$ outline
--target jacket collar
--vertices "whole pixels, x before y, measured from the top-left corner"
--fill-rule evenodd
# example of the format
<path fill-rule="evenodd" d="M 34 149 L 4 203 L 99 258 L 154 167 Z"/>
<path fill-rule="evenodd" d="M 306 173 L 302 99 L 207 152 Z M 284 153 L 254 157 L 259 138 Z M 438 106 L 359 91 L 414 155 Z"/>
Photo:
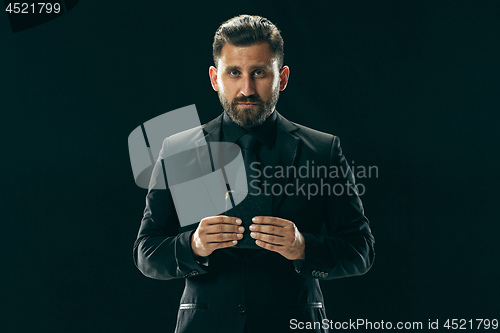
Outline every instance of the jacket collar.
<path fill-rule="evenodd" d="M 202 126 L 205 136 L 206 141 L 216 141 L 220 140 L 221 129 L 223 113 L 222 112 L 219 116 Z M 297 126 L 284 117 L 276 110 L 275 111 L 277 114 L 277 125 L 278 131 L 290 133 L 300 129 Z"/>

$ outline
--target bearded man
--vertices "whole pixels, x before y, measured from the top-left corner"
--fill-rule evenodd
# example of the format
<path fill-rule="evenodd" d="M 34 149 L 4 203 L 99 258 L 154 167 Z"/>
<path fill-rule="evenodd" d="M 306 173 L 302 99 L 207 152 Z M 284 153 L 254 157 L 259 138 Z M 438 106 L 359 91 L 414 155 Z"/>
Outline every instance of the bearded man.
<path fill-rule="evenodd" d="M 180 303 L 175 332 L 259 333 L 292 331 L 306 327 L 316 332 L 328 332 L 329 326 L 319 281 L 364 274 L 371 268 L 374 258 L 374 240 L 355 185 L 354 177 L 341 150 L 338 137 L 314 130 L 286 119 L 276 109 L 279 94 L 287 87 L 290 69 L 283 65 L 284 57 L 283 40 L 277 27 L 267 19 L 257 16 L 241 15 L 224 22 L 216 32 L 213 45 L 214 66 L 210 66 L 209 73 L 212 88 L 217 92 L 224 111 L 221 115 L 203 126 L 203 134 L 207 142 L 233 142 L 248 150 L 245 160 L 253 158 L 263 167 L 297 168 L 313 165 L 329 168 L 333 166 L 346 171 L 339 177 L 328 177 L 327 173 L 319 177 L 263 177 L 260 187 L 268 180 L 282 189 L 279 194 L 269 194 L 270 214 L 254 216 L 250 225 L 244 226 L 239 216 L 222 215 L 205 217 L 190 230 L 181 230 L 170 190 L 150 188 L 146 200 L 146 207 L 137 239 L 134 245 L 134 262 L 143 274 L 151 278 L 166 280 L 180 278 L 185 279 L 185 288 Z M 190 130 L 165 138 L 163 150 L 191 140 Z M 348 187 L 345 191 L 312 195 L 299 190 L 305 185 L 331 189 L 337 185 Z M 256 249 L 238 249 L 238 243 L 251 240 Z M 250 148 L 243 147 L 250 142 Z"/>

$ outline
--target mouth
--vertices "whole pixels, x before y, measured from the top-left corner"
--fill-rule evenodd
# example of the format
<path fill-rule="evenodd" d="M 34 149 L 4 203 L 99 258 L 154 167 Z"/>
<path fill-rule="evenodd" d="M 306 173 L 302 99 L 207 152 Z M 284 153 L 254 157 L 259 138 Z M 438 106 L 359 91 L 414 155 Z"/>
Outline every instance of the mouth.
<path fill-rule="evenodd" d="M 243 103 L 238 103 L 239 106 L 246 108 L 252 108 L 257 106 L 258 104 L 258 103 L 242 102 Z"/>

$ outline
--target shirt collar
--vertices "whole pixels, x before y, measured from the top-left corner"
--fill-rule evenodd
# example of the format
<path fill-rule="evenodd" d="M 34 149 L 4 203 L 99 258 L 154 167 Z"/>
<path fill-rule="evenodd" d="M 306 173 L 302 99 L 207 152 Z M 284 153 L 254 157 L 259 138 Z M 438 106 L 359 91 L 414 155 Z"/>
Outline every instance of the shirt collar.
<path fill-rule="evenodd" d="M 273 112 L 263 123 L 248 130 L 238 125 L 233 121 L 230 118 L 224 110 L 223 117 L 222 128 L 224 139 L 224 141 L 234 143 L 244 134 L 249 133 L 256 137 L 256 138 L 271 151 L 275 143 L 276 138 L 277 126 L 276 128 L 277 120 L 277 112 L 275 109 Z"/>

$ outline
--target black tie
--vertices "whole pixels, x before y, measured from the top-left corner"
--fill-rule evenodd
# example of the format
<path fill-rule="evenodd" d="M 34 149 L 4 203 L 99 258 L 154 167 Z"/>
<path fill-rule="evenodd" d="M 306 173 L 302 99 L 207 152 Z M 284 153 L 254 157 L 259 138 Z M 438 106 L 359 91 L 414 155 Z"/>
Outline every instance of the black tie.
<path fill-rule="evenodd" d="M 257 157 L 258 141 L 255 137 L 250 134 L 244 134 L 238 141 L 242 151 L 245 167 L 247 177 L 248 191 L 249 194 L 256 194 L 259 192 L 260 182 L 258 177 L 260 168 L 260 163 L 254 163 L 259 161 L 257 161 Z"/>

